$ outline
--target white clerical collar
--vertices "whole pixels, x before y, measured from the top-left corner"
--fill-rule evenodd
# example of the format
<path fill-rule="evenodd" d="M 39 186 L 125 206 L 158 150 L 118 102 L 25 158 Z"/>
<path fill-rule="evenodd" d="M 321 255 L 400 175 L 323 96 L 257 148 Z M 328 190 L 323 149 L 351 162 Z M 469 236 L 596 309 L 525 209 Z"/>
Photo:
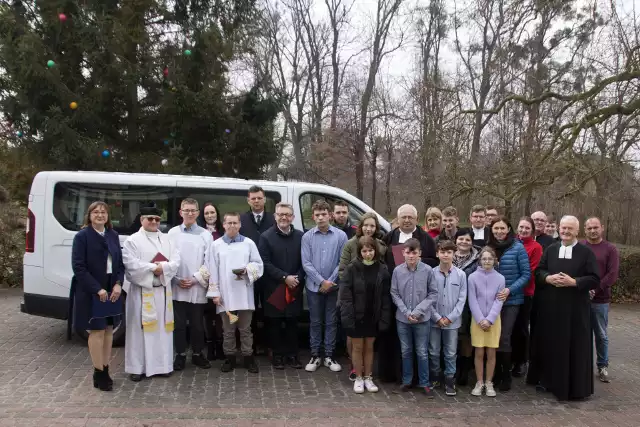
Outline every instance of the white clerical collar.
<path fill-rule="evenodd" d="M 410 233 L 405 233 L 401 230 L 399 230 L 399 243 L 403 243 L 412 238 L 413 238 L 413 234 L 415 231 L 415 227 L 414 230 Z"/>
<path fill-rule="evenodd" d="M 564 243 L 561 244 L 559 252 L 559 258 L 562 259 L 572 259 L 572 251 L 575 246 L 578 242 L 576 239 L 571 245 L 567 246 L 564 245 Z"/>
<path fill-rule="evenodd" d="M 484 239 L 484 233 L 485 229 L 484 227 L 482 228 L 473 228 L 474 236 L 475 239 Z"/>

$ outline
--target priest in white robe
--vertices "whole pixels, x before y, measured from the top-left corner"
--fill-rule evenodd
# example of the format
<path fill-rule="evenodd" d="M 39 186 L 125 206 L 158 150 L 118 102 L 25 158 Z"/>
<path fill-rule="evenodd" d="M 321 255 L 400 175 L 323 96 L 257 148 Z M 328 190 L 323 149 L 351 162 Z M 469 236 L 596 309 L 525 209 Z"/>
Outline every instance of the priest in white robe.
<path fill-rule="evenodd" d="M 195 223 L 199 213 L 199 205 L 197 199 L 187 198 L 181 201 L 180 215 L 183 220 L 182 224 L 169 230 L 168 235 L 172 243 L 176 245 L 180 253 L 180 264 L 177 274 L 172 281 L 175 320 L 174 341 L 176 354 L 173 365 L 174 372 L 185 369 L 187 346 L 187 321 L 189 325 L 189 341 L 192 351 L 191 361 L 194 365 L 207 370 L 212 366 L 202 352 L 205 345 L 204 314 L 207 303 L 206 293 L 208 288 L 209 274 L 204 262 L 206 253 L 213 242 L 212 234 Z"/>
<path fill-rule="evenodd" d="M 254 294 L 254 282 L 263 275 L 263 263 L 255 243 L 250 239 L 239 234 L 240 226 L 240 215 L 236 213 L 225 213 L 223 225 L 226 234 L 221 238 L 213 242 L 206 257 L 207 268 L 210 274 L 207 297 L 212 298 L 223 321 L 223 348 L 226 359 L 220 369 L 224 372 L 229 372 L 236 368 L 236 329 L 240 334 L 241 351 L 244 366 L 250 373 L 258 373 L 258 367 L 253 356 L 253 336 L 251 330 L 251 322 L 253 313 L 255 309 Z"/>
<path fill-rule="evenodd" d="M 136 382 L 145 377 L 156 375 L 170 375 L 173 370 L 173 339 L 174 321 L 171 282 L 177 272 L 180 262 L 180 255 L 176 245 L 172 245 L 169 237 L 158 230 L 161 218 L 161 211 L 154 207 L 145 207 L 140 210 L 142 227 L 125 241 L 123 248 L 123 260 L 126 270 L 124 290 L 127 294 L 126 313 L 125 372 L 130 374 L 130 379 Z"/>

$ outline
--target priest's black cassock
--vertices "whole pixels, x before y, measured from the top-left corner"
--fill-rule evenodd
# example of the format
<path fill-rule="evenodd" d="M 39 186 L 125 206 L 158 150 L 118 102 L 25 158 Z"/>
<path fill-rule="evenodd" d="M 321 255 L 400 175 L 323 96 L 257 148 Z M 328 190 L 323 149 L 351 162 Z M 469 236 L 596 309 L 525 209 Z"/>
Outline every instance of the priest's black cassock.
<path fill-rule="evenodd" d="M 599 284 L 599 272 L 595 254 L 587 247 L 579 242 L 572 247 L 570 256 L 565 253 L 560 255 L 562 243 L 557 241 L 545 250 L 536 272 L 536 293 L 539 298 L 539 307 L 532 344 L 531 359 L 527 382 L 531 384 L 540 384 L 555 395 L 560 400 L 572 400 L 583 399 L 593 394 L 593 350 L 591 324 L 589 290 L 597 288 Z M 557 287 L 546 282 L 547 276 L 562 273 L 576 279 L 576 287 Z"/>

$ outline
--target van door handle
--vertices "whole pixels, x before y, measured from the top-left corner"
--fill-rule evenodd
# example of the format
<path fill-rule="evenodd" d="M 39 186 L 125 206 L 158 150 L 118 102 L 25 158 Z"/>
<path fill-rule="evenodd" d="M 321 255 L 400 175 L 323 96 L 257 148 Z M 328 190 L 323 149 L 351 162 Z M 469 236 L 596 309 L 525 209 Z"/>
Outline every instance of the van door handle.
<path fill-rule="evenodd" d="M 62 246 L 72 246 L 73 244 L 73 240 L 71 239 L 66 239 L 62 241 Z"/>

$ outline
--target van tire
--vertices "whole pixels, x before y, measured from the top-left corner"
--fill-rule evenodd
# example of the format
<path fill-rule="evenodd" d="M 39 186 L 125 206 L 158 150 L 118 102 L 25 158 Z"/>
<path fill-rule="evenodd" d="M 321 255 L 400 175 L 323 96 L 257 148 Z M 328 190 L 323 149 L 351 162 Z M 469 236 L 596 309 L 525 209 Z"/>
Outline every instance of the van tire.
<path fill-rule="evenodd" d="M 123 303 L 123 314 L 121 318 L 121 322 L 118 327 L 114 330 L 113 343 L 113 347 L 122 347 L 125 345 L 126 323 L 125 309 L 126 301 L 126 297 Z M 75 333 L 82 341 L 86 343 L 88 339 L 89 332 L 87 330 L 79 328 L 74 326 Z"/>

